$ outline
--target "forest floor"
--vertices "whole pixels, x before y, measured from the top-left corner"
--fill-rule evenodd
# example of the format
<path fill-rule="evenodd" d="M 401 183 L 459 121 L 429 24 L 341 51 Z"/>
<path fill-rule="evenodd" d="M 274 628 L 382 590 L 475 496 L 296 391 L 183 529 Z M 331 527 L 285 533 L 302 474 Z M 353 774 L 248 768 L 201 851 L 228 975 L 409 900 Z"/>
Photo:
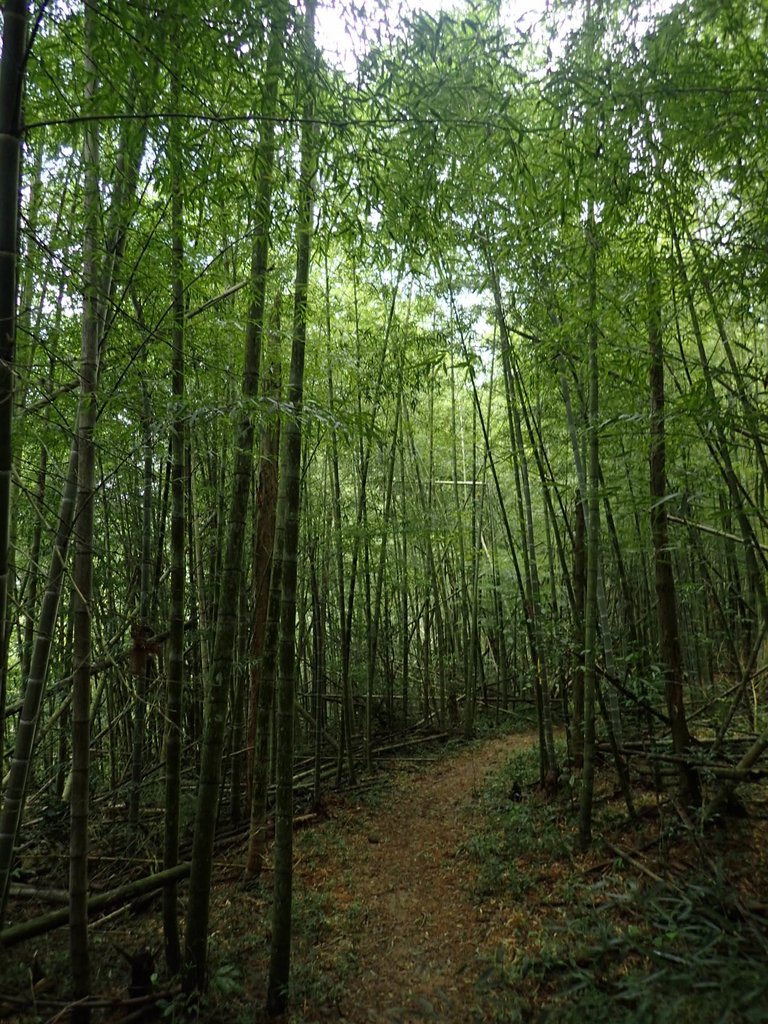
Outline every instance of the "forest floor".
<path fill-rule="evenodd" d="M 746 814 L 703 833 L 672 800 L 635 781 L 635 819 L 630 821 L 609 764 L 599 771 L 595 805 L 595 843 L 587 856 L 575 853 L 576 807 L 566 784 L 555 798 L 539 787 L 535 734 L 527 732 L 427 747 L 397 759 L 360 789 L 328 793 L 325 819 L 296 833 L 291 1008 L 285 1022 L 346 1021 L 355 1024 L 566 1022 L 658 1024 L 768 1022 L 768 793 L 763 785 L 749 787 Z M 261 1022 L 269 944 L 271 871 L 254 888 L 241 884 L 245 837 L 233 837 L 218 850 L 211 909 L 210 991 L 197 1019 L 224 1024 Z M 65 1022 L 67 932 L 59 930 L 4 953 L 0 981 L 0 1017 L 26 1024 Z M 159 900 L 138 907 L 120 909 L 93 926 L 94 988 L 104 996 L 125 996 L 126 965 L 117 951 L 162 947 Z M 22 1005 L 34 954 L 51 974 L 52 983 L 34 1006 Z M 190 1020 L 180 998 L 170 993 L 153 1020 Z M 94 1022 L 119 1020 L 114 1009 L 94 1016 Z"/>
<path fill-rule="evenodd" d="M 478 965 L 493 954 L 493 915 L 471 895 L 478 882 L 479 866 L 470 849 L 483 821 L 481 797 L 489 779 L 517 751 L 530 749 L 536 739 L 531 734 L 497 738 L 466 748 L 424 770 L 400 770 L 387 794 L 376 805 L 347 810 L 344 825 L 337 836 L 338 854 L 323 859 L 306 855 L 298 867 L 303 885 L 342 918 L 317 947 L 317 954 L 338 958 L 340 944 L 354 965 L 349 981 L 336 996 L 337 1015 L 350 1021 L 397 1022 L 428 1020 L 459 1022 L 485 1019 L 482 995 L 477 991 Z M 343 923 L 353 920 L 356 927 L 347 929 Z"/>

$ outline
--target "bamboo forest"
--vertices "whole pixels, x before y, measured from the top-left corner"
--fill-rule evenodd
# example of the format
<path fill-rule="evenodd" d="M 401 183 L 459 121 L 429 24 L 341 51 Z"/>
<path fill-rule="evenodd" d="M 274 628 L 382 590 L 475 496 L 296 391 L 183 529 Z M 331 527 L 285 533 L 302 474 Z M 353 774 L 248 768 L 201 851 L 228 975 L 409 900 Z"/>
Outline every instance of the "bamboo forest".
<path fill-rule="evenodd" d="M 149 1021 L 290 1022 L 767 1022 L 768 1017 L 768 8 L 757 0 L 2 0 L 0 117 L 0 1019 L 24 1024 Z"/>

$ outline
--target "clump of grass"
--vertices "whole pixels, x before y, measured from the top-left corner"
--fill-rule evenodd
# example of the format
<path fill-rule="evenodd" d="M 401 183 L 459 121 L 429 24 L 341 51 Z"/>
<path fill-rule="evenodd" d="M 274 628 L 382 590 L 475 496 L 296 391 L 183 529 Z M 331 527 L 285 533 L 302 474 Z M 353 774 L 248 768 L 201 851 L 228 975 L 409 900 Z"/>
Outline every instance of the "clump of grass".
<path fill-rule="evenodd" d="M 723 871 L 711 868 L 671 881 L 650 882 L 648 876 L 633 877 L 624 864 L 607 862 L 598 873 L 572 861 L 564 872 L 561 863 L 570 861 L 574 824 L 566 797 L 547 801 L 537 789 L 538 765 L 535 752 L 515 756 L 488 786 L 482 797 L 487 824 L 467 846 L 479 865 L 475 897 L 517 909 L 522 923 L 482 965 L 478 986 L 493 1007 L 493 1022 L 535 1021 L 572 1024 L 588 1019 L 593 1024 L 711 1024 L 733 1022 L 755 1023 L 768 1021 L 768 973 L 765 969 L 768 946 L 766 921 L 744 909 Z"/>
<path fill-rule="evenodd" d="M 293 959 L 290 987 L 290 1005 L 297 1008 L 290 1021 L 303 1021 L 308 1007 L 319 1013 L 335 1013 L 347 989 L 351 976 L 358 967 L 352 939 L 366 910 L 356 901 L 344 907 L 338 906 L 329 895 L 306 890 L 296 894 L 294 917 L 294 930 L 298 954 Z"/>
<path fill-rule="evenodd" d="M 466 845 L 478 865 L 478 876 L 474 896 L 480 900 L 502 893 L 519 899 L 538 882 L 539 867 L 543 864 L 570 858 L 571 843 L 567 823 L 570 806 L 564 799 L 546 801 L 537 788 L 538 770 L 538 754 L 534 751 L 526 751 L 515 755 L 493 779 L 481 795 L 486 824 Z"/>

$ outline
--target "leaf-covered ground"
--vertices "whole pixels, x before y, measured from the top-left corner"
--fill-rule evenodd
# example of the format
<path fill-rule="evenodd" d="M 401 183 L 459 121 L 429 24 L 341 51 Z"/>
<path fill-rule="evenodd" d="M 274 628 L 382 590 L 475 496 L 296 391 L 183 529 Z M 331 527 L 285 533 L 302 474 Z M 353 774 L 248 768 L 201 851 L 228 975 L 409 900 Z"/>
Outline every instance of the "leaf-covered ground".
<path fill-rule="evenodd" d="M 398 760 L 368 788 L 328 796 L 328 819 L 297 833 L 292 995 L 289 1021 L 414 1022 L 619 1021 L 666 1024 L 768 1021 L 768 937 L 766 807 L 756 786 L 750 793 L 749 816 L 701 833 L 673 803 L 637 788 L 637 821 L 630 823 L 608 765 L 599 775 L 594 849 L 586 858 L 574 854 L 574 805 L 566 786 L 554 800 L 538 789 L 535 735 L 527 733 L 481 740 Z M 270 873 L 253 889 L 240 882 L 245 839 L 232 839 L 218 853 L 212 909 L 211 990 L 198 1019 L 228 1023 L 261 1021 L 269 941 Z M 6 954 L 0 991 L 18 1000 L 0 1005 L 6 1019 L 30 1022 L 65 1020 L 60 1001 L 66 990 L 66 933 L 58 932 Z M 116 950 L 160 945 L 161 926 L 157 902 L 134 913 L 124 909 L 94 927 L 95 988 L 105 996 L 125 995 L 125 964 Z M 34 951 L 52 978 L 35 1006 L 23 1005 Z M 161 975 L 156 987 L 170 990 L 157 1019 L 182 1020 L 194 1016 Z M 95 1021 L 115 1019 L 112 1010 L 95 1015 Z"/>
<path fill-rule="evenodd" d="M 349 807 L 338 825 L 335 854 L 326 857 L 315 836 L 306 835 L 303 847 L 306 858 L 300 866 L 303 884 L 325 907 L 328 920 L 324 936 L 316 948 L 318 973 L 334 974 L 336 959 L 348 965 L 345 982 L 336 993 L 335 1010 L 347 1020 L 400 1022 L 423 1019 L 462 1022 L 487 1019 L 488 995 L 477 986 L 480 964 L 491 948 L 491 920 L 485 906 L 474 897 L 482 869 L 472 847 L 483 824 L 482 794 L 488 782 L 514 751 L 530 747 L 533 738 L 527 735 L 492 740 L 468 748 L 420 773 L 402 771 L 375 807 Z"/>
<path fill-rule="evenodd" d="M 768 937 L 766 804 L 755 802 L 748 815 L 701 834 L 672 803 L 648 790 L 636 789 L 637 821 L 630 823 L 610 766 L 599 772 L 593 851 L 585 857 L 575 854 L 575 803 L 567 788 L 552 800 L 537 785 L 536 736 L 523 734 L 478 741 L 426 767 L 405 766 L 372 798 L 338 803 L 330 823 L 300 836 L 297 891 L 298 933 L 293 1021 L 337 1019 L 359 1022 L 407 1022 L 620 1021 L 665 1024 L 768 1021 Z"/>

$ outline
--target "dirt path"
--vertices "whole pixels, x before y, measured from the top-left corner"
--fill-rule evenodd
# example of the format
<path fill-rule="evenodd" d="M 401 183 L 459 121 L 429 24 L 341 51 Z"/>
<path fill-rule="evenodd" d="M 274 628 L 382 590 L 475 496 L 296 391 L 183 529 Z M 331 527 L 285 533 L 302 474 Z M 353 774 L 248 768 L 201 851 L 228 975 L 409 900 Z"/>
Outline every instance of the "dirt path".
<path fill-rule="evenodd" d="M 513 752 L 532 746 L 535 737 L 524 735 L 494 739 L 461 751 L 454 757 L 416 775 L 403 775 L 397 780 L 382 809 L 351 815 L 343 827 L 345 851 L 342 868 L 329 862 L 325 871 L 313 873 L 313 883 L 336 902 L 357 909 L 355 934 L 348 937 L 357 967 L 355 978 L 337 1005 L 342 1018 L 354 1022 L 405 1022 L 429 1020 L 460 1024 L 484 1020 L 481 996 L 476 986 L 487 928 L 481 908 L 470 897 L 476 866 L 464 846 L 482 824 L 479 797 L 488 774 L 501 767 Z"/>

